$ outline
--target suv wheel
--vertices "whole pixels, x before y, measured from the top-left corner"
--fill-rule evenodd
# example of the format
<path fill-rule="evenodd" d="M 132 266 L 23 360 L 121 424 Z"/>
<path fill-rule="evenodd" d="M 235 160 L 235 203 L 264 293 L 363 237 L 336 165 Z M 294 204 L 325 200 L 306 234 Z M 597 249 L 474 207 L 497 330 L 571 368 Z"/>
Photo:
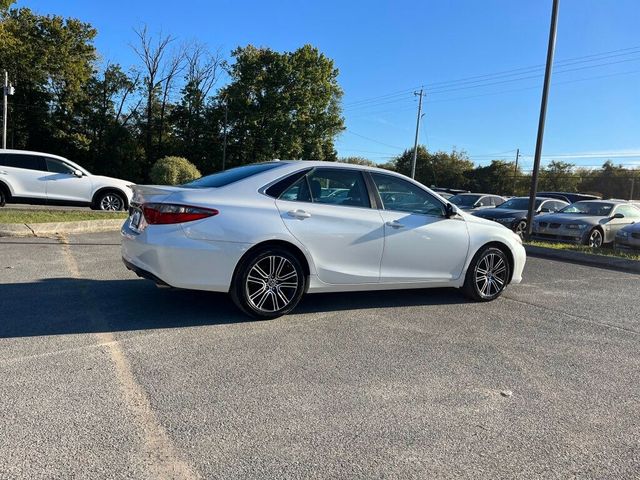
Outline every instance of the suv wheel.
<path fill-rule="evenodd" d="M 299 302 L 304 293 L 307 279 L 303 268 L 296 256 L 285 249 L 279 248 L 269 248 L 256 252 L 242 262 L 235 276 L 230 292 L 233 301 L 242 311 L 255 318 L 262 319 L 272 319 L 286 314 L 293 310 Z"/>
<path fill-rule="evenodd" d="M 1 207 L 5 206 L 7 199 L 6 195 L 3 188 L 0 188 L 0 207 Z"/>
<path fill-rule="evenodd" d="M 125 209 L 125 202 L 122 195 L 118 194 L 114 192 L 107 192 L 100 195 L 97 200 L 95 204 L 97 209 L 107 211 L 120 211 Z"/>

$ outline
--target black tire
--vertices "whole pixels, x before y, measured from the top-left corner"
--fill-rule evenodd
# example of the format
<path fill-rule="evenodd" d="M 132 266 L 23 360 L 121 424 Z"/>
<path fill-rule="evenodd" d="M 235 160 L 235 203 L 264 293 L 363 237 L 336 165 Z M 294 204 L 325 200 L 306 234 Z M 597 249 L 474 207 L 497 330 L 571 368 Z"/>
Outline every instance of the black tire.
<path fill-rule="evenodd" d="M 298 258 L 285 248 L 271 247 L 253 252 L 243 260 L 238 267 L 231 286 L 230 295 L 235 304 L 246 314 L 257 319 L 273 319 L 289 313 L 296 307 L 306 290 L 307 276 Z"/>
<path fill-rule="evenodd" d="M 501 250 L 495 247 L 485 247 L 476 254 L 469 265 L 462 290 L 465 296 L 471 300 L 484 302 L 493 300 L 499 297 L 506 287 L 510 276 L 510 265 L 506 254 Z"/>
<path fill-rule="evenodd" d="M 100 194 L 96 197 L 93 207 L 95 210 L 112 211 L 122 211 L 126 209 L 126 202 L 123 195 L 117 192 L 112 191 L 108 191 Z"/>
<path fill-rule="evenodd" d="M 527 224 L 526 220 L 520 220 L 516 225 L 514 228 L 514 232 L 520 236 L 522 239 L 522 236 L 523 238 L 527 228 Z"/>
<path fill-rule="evenodd" d="M 6 204 L 7 200 L 8 200 L 4 190 L 1 186 L 0 188 L 0 207 L 4 207 Z"/>
<path fill-rule="evenodd" d="M 601 248 L 604 243 L 604 236 L 602 232 L 597 226 L 590 231 L 588 236 L 587 236 L 584 244 L 592 248 Z"/>

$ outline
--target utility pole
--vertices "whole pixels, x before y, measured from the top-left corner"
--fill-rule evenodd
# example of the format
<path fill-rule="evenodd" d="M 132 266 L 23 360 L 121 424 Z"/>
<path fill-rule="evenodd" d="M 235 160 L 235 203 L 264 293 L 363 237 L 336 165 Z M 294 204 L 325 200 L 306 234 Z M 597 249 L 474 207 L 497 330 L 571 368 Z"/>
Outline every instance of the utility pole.
<path fill-rule="evenodd" d="M 414 96 L 415 95 L 419 96 L 419 103 L 418 108 L 416 128 L 414 144 L 413 154 L 411 166 L 411 178 L 415 179 L 416 164 L 417 158 L 417 151 L 419 131 L 422 114 L 422 106 L 423 92 L 423 88 L 421 88 L 420 92 L 414 92 Z"/>
<path fill-rule="evenodd" d="M 515 196 L 517 181 L 518 168 L 519 156 L 519 149 L 518 147 L 516 154 L 514 172 L 513 189 L 512 194 Z"/>
<path fill-rule="evenodd" d="M 8 109 L 7 107 L 9 90 L 8 79 L 8 73 L 5 69 L 4 74 L 3 99 L 3 125 L 2 148 L 6 149 L 7 125 L 7 113 Z"/>
<path fill-rule="evenodd" d="M 635 178 L 631 178 L 630 183 L 631 183 L 630 192 L 629 200 L 633 200 L 634 190 L 634 188 Z"/>
<path fill-rule="evenodd" d="M 224 171 L 226 167 L 226 157 L 227 139 L 227 135 L 228 113 L 228 105 L 226 97 L 225 100 L 224 123 L 224 130 L 223 149 L 222 170 Z"/>
<path fill-rule="evenodd" d="M 532 177 L 527 219 L 527 225 L 526 238 L 531 237 L 533 219 L 535 212 L 535 204 L 543 140 L 549 87 L 550 85 L 557 30 L 557 23 L 559 0 L 553 0 L 552 12 L 545 71 L 543 88 L 540 112 Z"/>

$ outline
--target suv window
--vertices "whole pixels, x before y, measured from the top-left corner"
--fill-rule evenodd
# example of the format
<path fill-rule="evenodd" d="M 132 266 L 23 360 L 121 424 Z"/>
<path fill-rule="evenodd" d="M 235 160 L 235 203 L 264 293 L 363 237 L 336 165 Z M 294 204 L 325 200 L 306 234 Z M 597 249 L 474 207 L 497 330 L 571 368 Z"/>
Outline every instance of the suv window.
<path fill-rule="evenodd" d="M 8 153 L 6 154 L 0 154 L 0 166 L 19 168 L 31 170 L 43 171 L 47 171 L 44 157 L 34 155 L 12 154 Z"/>
<path fill-rule="evenodd" d="M 389 210 L 406 212 L 437 216 L 445 216 L 444 206 L 441 203 L 428 193 L 417 186 L 400 178 L 394 176 L 376 173 L 370 173 L 377 188 L 385 210 Z"/>
<path fill-rule="evenodd" d="M 371 207 L 363 176 L 360 171 L 347 169 L 316 168 L 283 192 L 279 199 L 294 201 L 311 201 L 315 203 L 329 204 L 370 208 Z"/>
<path fill-rule="evenodd" d="M 49 158 L 46 158 L 47 171 L 55 173 L 73 174 L 74 170 L 73 168 L 61 161 Z"/>

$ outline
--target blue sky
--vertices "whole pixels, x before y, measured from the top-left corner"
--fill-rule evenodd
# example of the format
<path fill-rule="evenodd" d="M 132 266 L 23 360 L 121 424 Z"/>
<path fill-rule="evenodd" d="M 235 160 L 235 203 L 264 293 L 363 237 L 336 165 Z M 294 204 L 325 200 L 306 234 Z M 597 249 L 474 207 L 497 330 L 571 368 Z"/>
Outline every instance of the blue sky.
<path fill-rule="evenodd" d="M 418 99 L 411 93 L 423 84 L 427 91 L 420 141 L 432 150 L 465 149 L 475 162 L 483 164 L 494 158 L 514 159 L 516 147 L 524 154 L 521 161 L 526 169 L 532 166 L 543 72 L 545 57 L 552 0 L 501 0 L 343 1 L 325 0 L 321 2 L 201 0 L 176 2 L 143 0 L 128 1 L 36 0 L 17 2 L 38 12 L 73 16 L 92 23 L 99 31 L 96 44 L 104 59 L 127 66 L 137 63 L 129 44 L 134 41 L 133 28 L 146 23 L 151 31 L 169 33 L 185 41 L 196 39 L 227 55 L 235 46 L 252 44 L 289 52 L 308 42 L 333 59 L 340 71 L 339 80 L 345 92 L 343 103 L 347 129 L 337 140 L 339 156 L 359 155 L 381 163 L 413 144 Z M 607 157 L 625 165 L 640 164 L 640 6 L 637 0 L 561 0 L 556 55 L 557 66 L 552 82 L 542 162 L 556 158 L 582 165 L 599 165 Z"/>

